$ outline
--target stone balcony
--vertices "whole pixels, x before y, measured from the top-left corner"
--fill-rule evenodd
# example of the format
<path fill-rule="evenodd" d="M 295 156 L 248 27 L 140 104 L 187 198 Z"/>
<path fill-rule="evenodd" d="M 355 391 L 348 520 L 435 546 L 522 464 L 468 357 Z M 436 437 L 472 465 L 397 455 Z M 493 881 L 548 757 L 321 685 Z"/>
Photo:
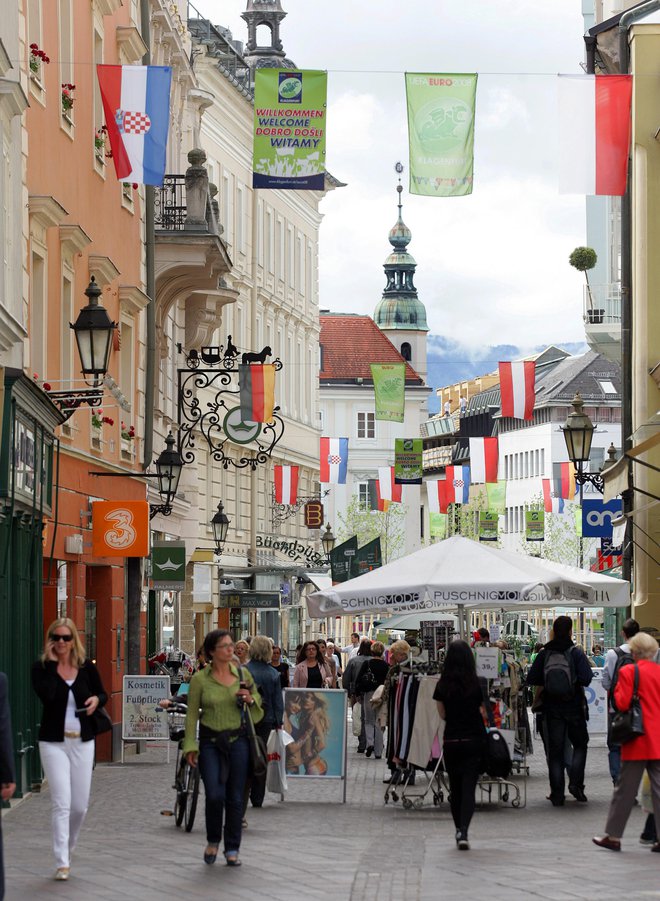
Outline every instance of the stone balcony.
<path fill-rule="evenodd" d="M 604 285 L 592 285 L 590 289 L 584 288 L 583 310 L 586 340 L 591 350 L 600 353 L 613 362 L 621 363 L 621 297 L 620 286 L 617 282 Z"/>

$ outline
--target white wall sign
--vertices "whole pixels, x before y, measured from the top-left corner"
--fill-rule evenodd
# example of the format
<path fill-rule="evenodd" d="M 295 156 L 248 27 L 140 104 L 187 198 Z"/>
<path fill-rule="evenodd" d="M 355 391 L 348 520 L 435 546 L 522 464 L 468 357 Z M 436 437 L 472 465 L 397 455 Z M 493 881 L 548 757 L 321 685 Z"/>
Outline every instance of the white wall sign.
<path fill-rule="evenodd" d="M 169 740 L 169 733 L 167 715 L 164 709 L 157 710 L 158 702 L 170 698 L 170 676 L 140 676 L 124 675 L 123 680 L 122 717 L 122 740 Z"/>

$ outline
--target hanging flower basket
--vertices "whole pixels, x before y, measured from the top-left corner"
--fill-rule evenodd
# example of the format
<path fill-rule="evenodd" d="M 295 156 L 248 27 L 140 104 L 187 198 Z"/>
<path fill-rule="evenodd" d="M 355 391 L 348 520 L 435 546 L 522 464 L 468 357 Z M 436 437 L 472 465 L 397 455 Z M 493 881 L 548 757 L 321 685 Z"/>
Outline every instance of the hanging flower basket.
<path fill-rule="evenodd" d="M 135 429 L 133 425 L 128 425 L 122 421 L 120 426 L 121 430 L 121 438 L 127 441 L 131 441 L 135 439 Z"/>
<path fill-rule="evenodd" d="M 50 59 L 43 50 L 40 49 L 36 43 L 31 43 L 30 48 L 29 67 L 31 72 L 35 75 L 39 73 L 42 63 L 49 64 Z"/>
<path fill-rule="evenodd" d="M 63 83 L 61 86 L 61 92 L 62 110 L 64 114 L 68 113 L 73 108 L 74 102 L 73 92 L 75 91 L 76 86 L 73 84 Z"/>

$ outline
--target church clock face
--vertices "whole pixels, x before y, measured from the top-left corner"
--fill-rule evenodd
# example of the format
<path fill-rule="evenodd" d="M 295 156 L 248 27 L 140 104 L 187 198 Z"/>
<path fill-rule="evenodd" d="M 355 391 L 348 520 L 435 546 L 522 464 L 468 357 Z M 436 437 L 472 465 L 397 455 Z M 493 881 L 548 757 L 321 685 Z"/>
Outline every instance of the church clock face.
<path fill-rule="evenodd" d="M 257 438 L 261 431 L 261 424 L 249 421 L 243 421 L 241 417 L 240 408 L 241 407 L 237 406 L 228 412 L 224 419 L 223 428 L 229 439 L 235 443 L 244 445 L 248 444 Z"/>

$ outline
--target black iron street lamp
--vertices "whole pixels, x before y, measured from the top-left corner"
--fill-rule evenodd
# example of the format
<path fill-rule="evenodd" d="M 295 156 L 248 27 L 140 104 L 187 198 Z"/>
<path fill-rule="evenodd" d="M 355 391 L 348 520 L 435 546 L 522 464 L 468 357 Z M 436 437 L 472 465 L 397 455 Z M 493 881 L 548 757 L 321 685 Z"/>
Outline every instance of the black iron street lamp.
<path fill-rule="evenodd" d="M 576 393 L 572 403 L 573 408 L 561 430 L 564 436 L 569 459 L 575 468 L 575 480 L 578 485 L 590 484 L 602 494 L 604 489 L 602 471 L 616 461 L 616 450 L 612 443 L 608 450 L 608 458 L 599 472 L 594 473 L 585 471 L 585 464 L 589 462 L 593 435 L 595 427 L 588 415 L 583 412 L 584 403 L 580 394 Z"/>
<path fill-rule="evenodd" d="M 156 472 L 155 476 L 158 481 L 158 491 L 164 503 L 150 506 L 150 519 L 159 513 L 168 517 L 173 510 L 172 503 L 176 495 L 183 466 L 182 458 L 178 451 L 174 449 L 175 441 L 171 431 L 165 441 L 166 446 L 157 459 L 155 463 Z"/>
<path fill-rule="evenodd" d="M 221 556 L 224 548 L 224 544 L 226 540 L 230 521 L 224 511 L 224 504 L 220 501 L 216 512 L 211 521 L 216 549 L 216 555 Z"/>
<path fill-rule="evenodd" d="M 331 552 L 334 548 L 337 540 L 331 530 L 330 524 L 326 523 L 326 529 L 321 538 L 323 550 L 328 560 Z"/>
<path fill-rule="evenodd" d="M 74 332 L 82 367 L 82 372 L 86 382 L 90 387 L 97 388 L 101 386 L 108 369 L 114 331 L 117 329 L 117 324 L 110 319 L 106 310 L 98 301 L 102 291 L 93 275 L 85 293 L 89 302 L 80 312 L 75 323 L 69 325 Z"/>

